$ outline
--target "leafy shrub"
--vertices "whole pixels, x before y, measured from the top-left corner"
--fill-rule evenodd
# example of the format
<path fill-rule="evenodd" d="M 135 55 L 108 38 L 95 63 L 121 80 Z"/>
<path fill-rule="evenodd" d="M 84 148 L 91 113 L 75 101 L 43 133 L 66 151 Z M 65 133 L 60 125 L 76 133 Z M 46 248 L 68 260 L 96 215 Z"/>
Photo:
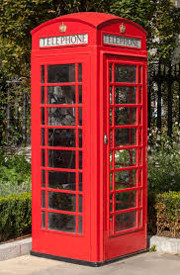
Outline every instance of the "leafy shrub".
<path fill-rule="evenodd" d="M 178 125 L 177 123 L 173 130 L 172 138 L 167 137 L 165 129 L 163 130 L 161 134 L 156 130 L 152 130 L 151 134 L 149 136 L 149 140 L 151 144 L 148 149 L 148 229 L 151 234 L 156 234 L 157 230 L 156 223 L 157 219 L 157 215 L 155 207 L 156 199 L 156 195 L 159 194 L 170 191 L 179 191 L 180 189 L 180 142 L 179 144 L 180 138 L 180 134 Z"/>
<path fill-rule="evenodd" d="M 0 195 L 4 196 L 7 195 L 14 193 L 18 193 L 28 191 L 30 191 L 31 187 L 31 165 L 26 159 L 24 155 L 16 155 L 11 156 L 4 154 L 2 150 L 0 150 Z"/>
<path fill-rule="evenodd" d="M 157 195 L 156 200 L 155 208 L 157 212 L 157 231 L 158 235 L 160 235 L 172 237 L 180 237 L 180 191 L 178 192 L 173 192 L 169 191 L 171 192 L 166 192 L 162 194 Z"/>
<path fill-rule="evenodd" d="M 0 196 L 0 241 L 5 241 L 12 238 L 18 237 L 23 235 L 28 234 L 31 232 L 31 195 L 30 191 L 25 193 L 15 194 L 9 195 L 4 197 Z"/>

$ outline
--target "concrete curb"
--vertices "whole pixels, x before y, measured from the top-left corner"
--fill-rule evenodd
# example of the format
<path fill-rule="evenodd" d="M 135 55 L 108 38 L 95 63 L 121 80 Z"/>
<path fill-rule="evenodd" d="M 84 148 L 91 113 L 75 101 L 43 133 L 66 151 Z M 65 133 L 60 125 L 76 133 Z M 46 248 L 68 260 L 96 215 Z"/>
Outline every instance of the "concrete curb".
<path fill-rule="evenodd" d="M 175 238 L 171 238 L 158 236 L 148 236 L 149 245 L 150 249 L 154 244 L 156 246 L 156 250 L 159 252 L 170 253 L 176 254 L 180 254 L 180 239 Z"/>
<path fill-rule="evenodd" d="M 24 255 L 29 254 L 32 246 L 32 238 L 27 238 L 25 239 L 19 240 L 11 242 L 10 242 L 3 244 L 0 245 L 0 261 L 1 261 L 13 258 Z"/>

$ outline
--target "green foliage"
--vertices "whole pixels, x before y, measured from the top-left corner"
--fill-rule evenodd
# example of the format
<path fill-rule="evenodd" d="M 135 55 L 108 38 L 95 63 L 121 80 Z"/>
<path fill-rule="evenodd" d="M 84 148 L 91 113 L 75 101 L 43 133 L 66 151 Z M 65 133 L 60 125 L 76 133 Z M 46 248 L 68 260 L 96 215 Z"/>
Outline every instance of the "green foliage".
<path fill-rule="evenodd" d="M 27 162 L 24 155 L 16 155 L 12 156 L 6 155 L 0 149 L 0 196 L 3 195 L 3 196 L 14 193 L 19 193 L 32 190 L 31 189 L 31 164 Z"/>
<path fill-rule="evenodd" d="M 149 248 L 149 252 L 156 252 L 157 250 L 156 249 L 156 245 L 154 244 Z"/>
<path fill-rule="evenodd" d="M 178 192 L 174 192 L 170 191 L 165 193 L 157 195 L 156 200 L 155 208 L 157 212 L 157 231 L 158 235 L 162 235 L 174 237 L 180 237 L 180 191 Z"/>
<path fill-rule="evenodd" d="M 31 194 L 30 192 L 28 193 L 14 194 L 4 197 L 0 196 L 0 241 L 5 241 L 9 239 L 28 234 L 31 232 Z"/>
<path fill-rule="evenodd" d="M 174 50 L 178 45 L 178 35 L 180 32 L 180 9 L 174 6 L 173 2 L 170 0 L 163 0 L 159 1 L 153 0 L 117 0 L 111 5 L 110 10 L 113 13 L 117 15 L 134 21 L 141 25 L 148 32 L 147 41 L 147 45 L 149 50 L 156 49 L 157 51 L 149 56 L 151 58 L 159 58 L 166 63 L 171 60 Z"/>

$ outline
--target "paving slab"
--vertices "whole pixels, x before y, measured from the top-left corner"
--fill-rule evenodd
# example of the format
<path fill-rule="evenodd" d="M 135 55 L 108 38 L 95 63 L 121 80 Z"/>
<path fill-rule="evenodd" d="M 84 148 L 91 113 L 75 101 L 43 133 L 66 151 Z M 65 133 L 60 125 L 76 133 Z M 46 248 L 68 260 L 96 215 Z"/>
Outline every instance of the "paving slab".
<path fill-rule="evenodd" d="M 131 275 L 180 275 L 180 256 L 176 255 L 166 254 L 162 254 L 155 252 L 141 254 L 100 267 L 90 267 L 73 264 L 52 260 L 37 257 L 28 255 L 15 258 L 0 262 L 0 275 L 15 275 L 13 274 L 24 275 L 93 275 Z"/>

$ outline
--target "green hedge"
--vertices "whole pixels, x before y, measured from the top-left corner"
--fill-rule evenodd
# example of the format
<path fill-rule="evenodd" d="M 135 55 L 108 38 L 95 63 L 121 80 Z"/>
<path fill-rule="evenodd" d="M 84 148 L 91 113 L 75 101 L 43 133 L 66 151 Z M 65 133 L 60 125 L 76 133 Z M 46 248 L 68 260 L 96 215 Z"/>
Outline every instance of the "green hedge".
<path fill-rule="evenodd" d="M 157 223 L 156 221 L 157 227 L 157 234 L 163 236 L 176 237 L 180 237 L 180 192 L 174 192 L 170 191 L 165 193 L 157 195 L 156 199 L 155 208 L 157 212 Z"/>
<path fill-rule="evenodd" d="M 27 193 L 13 194 L 4 197 L 0 196 L 0 241 L 5 241 L 9 239 L 14 238 L 31 233 L 31 193 L 29 192 L 25 192 Z"/>

